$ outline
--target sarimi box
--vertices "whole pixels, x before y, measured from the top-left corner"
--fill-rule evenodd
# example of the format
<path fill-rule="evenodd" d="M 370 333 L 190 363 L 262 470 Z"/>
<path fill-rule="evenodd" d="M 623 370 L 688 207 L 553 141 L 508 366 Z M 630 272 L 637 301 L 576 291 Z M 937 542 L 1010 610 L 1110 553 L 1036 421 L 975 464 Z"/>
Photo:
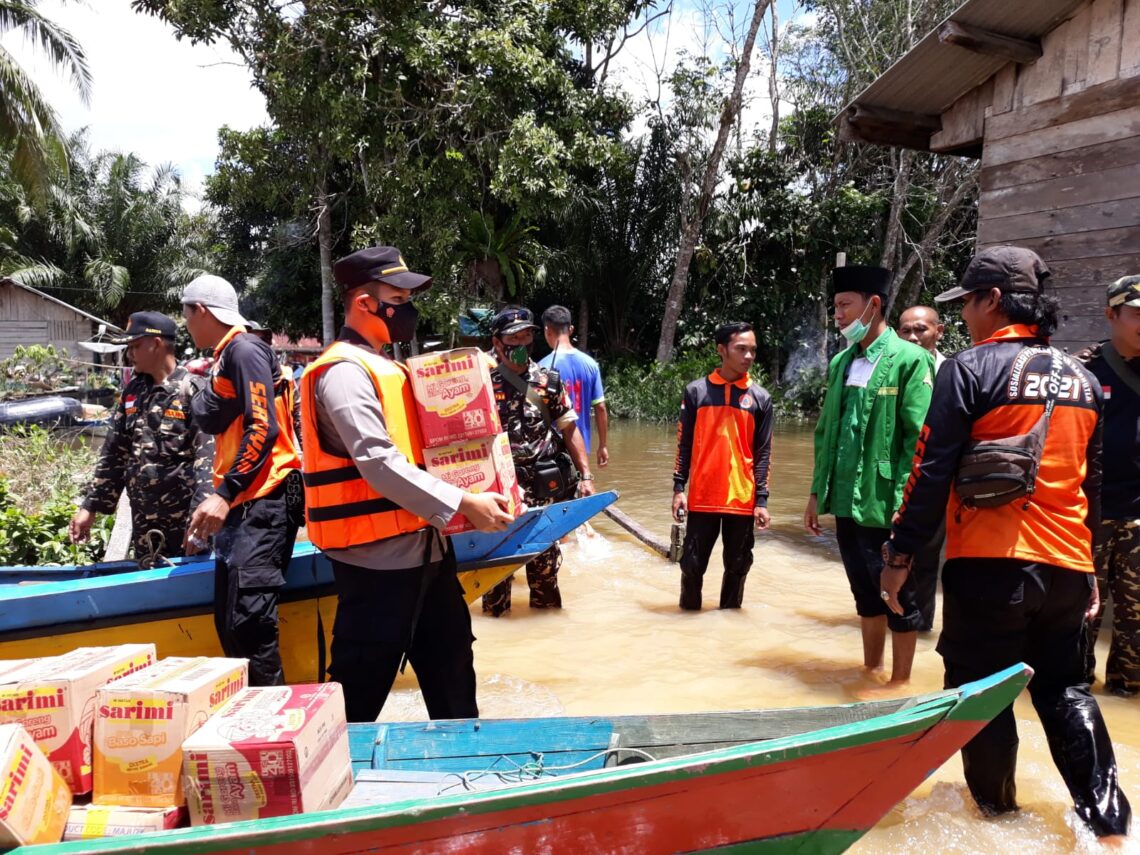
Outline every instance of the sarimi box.
<path fill-rule="evenodd" d="M 448 351 L 430 353 L 411 357 L 405 362 L 410 375 L 419 423 L 425 448 L 495 435 L 502 431 L 490 376 L 490 361 L 478 348 L 459 348 Z"/>
<path fill-rule="evenodd" d="M 153 667 L 107 685 L 97 692 L 94 740 L 94 804 L 152 808 L 174 807 L 185 803 L 181 777 L 183 742 L 247 684 L 248 660 L 198 657 L 162 659 Z"/>
<path fill-rule="evenodd" d="M 247 688 L 225 706 L 183 744 L 183 774 L 192 826 L 320 811 L 337 807 L 352 789 L 353 781 L 343 695 L 339 683 Z"/>
<path fill-rule="evenodd" d="M 517 513 L 522 502 L 507 434 L 501 433 L 495 436 L 424 450 L 426 470 L 447 483 L 473 493 L 488 491 L 500 492 L 509 498 L 512 513 Z M 462 513 L 455 513 L 443 531 L 446 536 L 474 530 L 474 526 Z"/>
<path fill-rule="evenodd" d="M 0 674 L 0 723 L 20 723 L 26 728 L 74 793 L 81 794 L 92 790 L 92 744 L 96 691 L 104 684 L 152 666 L 156 660 L 154 644 L 130 644 L 111 647 L 78 648 L 64 655 L 35 660 L 20 668 Z"/>
<path fill-rule="evenodd" d="M 63 834 L 63 841 L 87 840 L 96 838 L 134 835 L 177 828 L 185 824 L 187 812 L 185 807 L 146 808 L 113 806 L 74 805 L 69 812 Z"/>
<path fill-rule="evenodd" d="M 60 841 L 71 803 L 72 795 L 67 785 L 25 729 L 17 724 L 0 725 L 0 849 Z"/>

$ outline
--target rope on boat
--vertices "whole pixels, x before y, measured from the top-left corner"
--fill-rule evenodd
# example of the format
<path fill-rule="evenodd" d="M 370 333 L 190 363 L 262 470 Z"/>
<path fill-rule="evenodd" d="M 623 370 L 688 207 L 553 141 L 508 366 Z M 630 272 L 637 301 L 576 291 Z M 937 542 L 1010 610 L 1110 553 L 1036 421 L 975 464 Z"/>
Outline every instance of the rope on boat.
<path fill-rule="evenodd" d="M 658 759 L 644 751 L 634 748 L 605 749 L 574 763 L 558 765 L 546 765 L 544 753 L 538 752 L 530 752 L 533 759 L 524 763 L 520 763 L 507 755 L 499 755 L 486 770 L 450 773 L 447 777 L 455 777 L 457 782 L 440 787 L 436 795 L 441 795 L 459 786 L 468 791 L 476 790 L 474 783 L 483 777 L 492 777 L 504 784 L 518 784 L 549 777 L 581 767 L 618 751 L 638 755 L 651 762 Z M 513 767 L 508 769 L 494 769 L 501 760 Z"/>

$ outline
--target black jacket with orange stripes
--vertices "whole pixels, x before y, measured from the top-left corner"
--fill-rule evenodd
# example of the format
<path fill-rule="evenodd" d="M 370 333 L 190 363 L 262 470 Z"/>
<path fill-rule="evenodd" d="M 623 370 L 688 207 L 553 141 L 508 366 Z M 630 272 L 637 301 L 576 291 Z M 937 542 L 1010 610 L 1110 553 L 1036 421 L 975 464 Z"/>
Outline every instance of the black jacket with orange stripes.
<path fill-rule="evenodd" d="M 773 426 L 773 410 L 770 393 L 744 376 L 733 382 L 726 381 L 716 369 L 708 376 L 688 384 L 683 397 L 678 428 L 678 446 L 674 475 L 674 492 L 683 491 L 689 481 L 688 507 L 690 511 L 744 515 L 753 513 L 755 507 L 766 507 L 769 494 L 768 480 Z"/>
<path fill-rule="evenodd" d="M 991 338 L 947 360 L 938 373 L 928 414 L 916 449 L 912 471 L 893 530 L 893 546 L 900 553 L 913 554 L 930 539 L 944 514 L 947 527 L 946 558 L 1011 558 L 1092 573 L 1092 545 L 1100 514 L 1102 391 L 1095 377 L 1071 357 L 1064 357 L 1061 388 L 1048 431 L 1034 492 L 1028 502 L 1018 500 L 992 509 L 963 507 L 952 486 L 962 452 L 970 442 L 1008 437 L 1029 432 L 1044 410 L 1052 354 L 1030 326 L 1012 325 L 998 330 Z"/>

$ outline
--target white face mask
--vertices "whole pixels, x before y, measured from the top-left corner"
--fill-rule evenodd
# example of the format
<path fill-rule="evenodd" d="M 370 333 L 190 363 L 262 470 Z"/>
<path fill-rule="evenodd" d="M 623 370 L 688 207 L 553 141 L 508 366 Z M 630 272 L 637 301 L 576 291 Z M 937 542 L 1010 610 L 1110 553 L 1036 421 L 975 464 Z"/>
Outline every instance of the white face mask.
<path fill-rule="evenodd" d="M 858 344 L 864 339 L 870 330 L 870 326 L 863 320 L 863 315 L 867 314 L 867 309 L 871 309 L 873 316 L 874 304 L 868 301 L 868 305 L 860 317 L 848 325 L 839 330 L 841 335 L 849 342 L 853 344 Z"/>

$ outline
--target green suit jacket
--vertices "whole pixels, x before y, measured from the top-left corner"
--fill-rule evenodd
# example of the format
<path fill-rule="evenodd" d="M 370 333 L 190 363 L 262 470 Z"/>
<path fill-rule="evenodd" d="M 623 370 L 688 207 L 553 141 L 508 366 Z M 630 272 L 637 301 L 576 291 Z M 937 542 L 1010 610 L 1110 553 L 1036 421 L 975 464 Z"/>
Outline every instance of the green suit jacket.
<path fill-rule="evenodd" d="M 901 504 L 903 491 L 910 474 L 915 447 L 931 399 L 934 357 L 925 349 L 901 339 L 889 328 L 883 335 L 889 337 L 863 392 L 866 397 L 859 429 L 860 458 L 857 462 L 852 514 L 858 524 L 870 527 L 889 528 L 893 514 Z M 861 351 L 856 344 L 835 356 L 829 364 L 826 394 L 821 415 L 815 429 L 812 493 L 816 495 L 818 514 L 830 513 L 830 485 L 836 461 L 843 389 L 848 368 Z"/>

